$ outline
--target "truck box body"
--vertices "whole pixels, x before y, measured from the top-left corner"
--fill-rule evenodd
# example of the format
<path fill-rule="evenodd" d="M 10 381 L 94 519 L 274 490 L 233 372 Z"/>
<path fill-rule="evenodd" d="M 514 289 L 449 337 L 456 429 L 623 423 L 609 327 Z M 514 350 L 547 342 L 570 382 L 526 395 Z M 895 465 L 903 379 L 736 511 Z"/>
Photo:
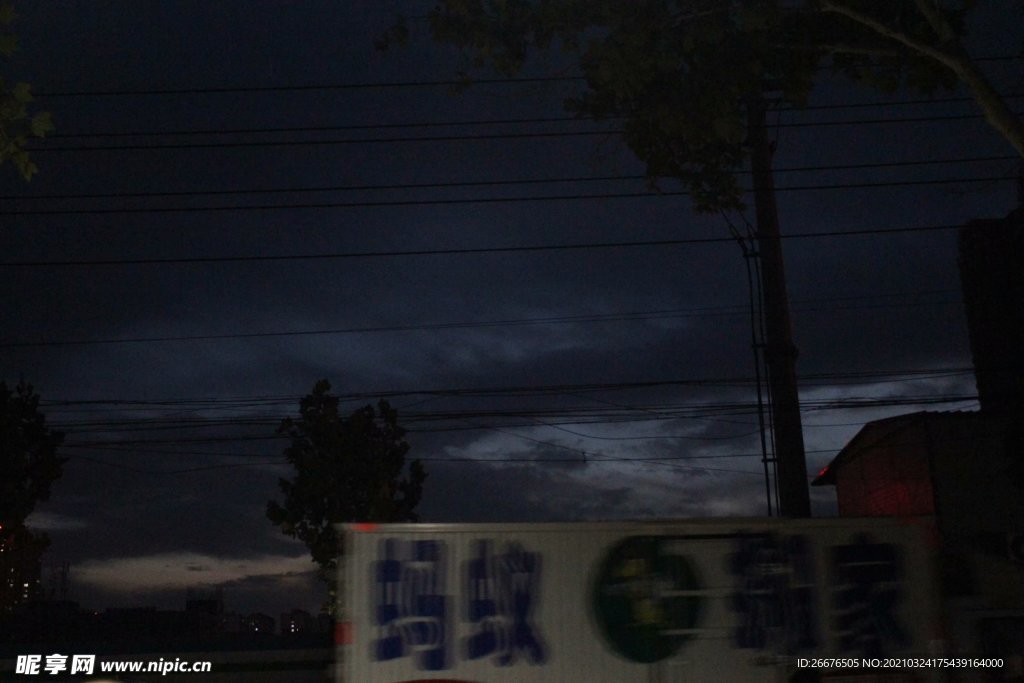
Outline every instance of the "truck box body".
<path fill-rule="evenodd" d="M 340 561 L 338 675 L 342 683 L 418 683 L 426 680 L 453 683 L 607 683 L 707 681 L 784 681 L 796 671 L 800 658 L 840 658 L 854 660 L 861 669 L 872 659 L 927 655 L 931 641 L 938 637 L 939 601 L 935 598 L 930 552 L 921 526 L 884 519 L 785 520 L 734 519 L 556 524 L 356 524 L 342 526 L 344 554 Z"/>

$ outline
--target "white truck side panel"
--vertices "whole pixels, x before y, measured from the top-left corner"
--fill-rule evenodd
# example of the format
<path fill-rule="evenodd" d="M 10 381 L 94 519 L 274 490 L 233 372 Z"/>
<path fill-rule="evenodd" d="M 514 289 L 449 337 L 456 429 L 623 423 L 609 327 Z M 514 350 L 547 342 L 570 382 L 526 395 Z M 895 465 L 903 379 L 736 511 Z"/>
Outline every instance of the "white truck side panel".
<path fill-rule="evenodd" d="M 940 616 L 934 595 L 930 555 L 919 528 L 886 520 L 833 519 L 823 520 L 715 519 L 641 523 L 422 525 L 352 525 L 344 527 L 346 554 L 342 561 L 339 619 L 351 624 L 349 642 L 338 647 L 340 681 L 344 683 L 505 683 L 528 681 L 540 683 L 669 683 L 699 681 L 785 681 L 801 657 L 863 658 L 926 655 Z"/>

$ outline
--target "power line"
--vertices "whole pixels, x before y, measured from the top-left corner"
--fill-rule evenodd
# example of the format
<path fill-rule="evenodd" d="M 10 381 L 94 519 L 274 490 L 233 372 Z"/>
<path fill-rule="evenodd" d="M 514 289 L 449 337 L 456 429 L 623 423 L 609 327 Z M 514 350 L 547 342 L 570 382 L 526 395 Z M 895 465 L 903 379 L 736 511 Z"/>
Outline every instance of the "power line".
<path fill-rule="evenodd" d="M 389 389 L 333 394 L 342 402 L 371 399 L 434 395 L 447 396 L 539 395 L 657 387 L 663 386 L 753 383 L 754 377 L 716 377 L 642 381 L 539 385 L 509 385 L 474 387 L 421 387 L 401 390 Z M 120 398 L 114 399 L 42 399 L 40 405 L 48 407 L 91 406 L 133 407 L 174 409 L 185 407 L 238 406 L 247 407 L 285 403 L 297 403 L 301 395 L 279 395 L 275 396 L 195 397 L 131 399 Z M 804 374 L 802 380 L 820 379 L 827 380 L 848 378 L 873 379 L 914 376 L 919 377 L 944 376 L 953 373 L 959 374 L 972 372 L 971 367 L 941 367 L 943 368 L 891 369 L 851 372 L 822 372 Z"/>
<path fill-rule="evenodd" d="M 696 244 L 732 242 L 732 238 L 691 238 L 683 240 L 654 240 L 623 242 L 540 245 L 394 251 L 345 252 L 321 254 L 277 255 L 260 255 L 217 257 L 156 258 L 140 259 L 91 259 L 60 261 L 34 261 L 0 262 L 0 267 L 35 267 L 145 265 L 237 262 L 262 262 L 283 261 L 410 257 L 533 252 L 597 249 L 607 249 L 674 246 L 682 244 Z"/>
<path fill-rule="evenodd" d="M 655 463 L 662 462 L 733 457 L 761 457 L 761 453 L 639 457 L 614 457 L 542 440 L 509 431 L 506 427 L 472 424 L 470 428 L 501 432 L 542 445 L 579 453 L 583 458 L 564 459 L 560 458 L 515 458 L 489 457 L 483 458 L 435 457 L 419 458 L 426 462 L 504 462 L 530 464 L 542 464 L 554 462 L 586 463 L 595 462 Z M 172 451 L 156 449 L 138 449 L 131 444 L 147 444 L 199 442 L 209 442 L 229 440 L 250 440 L 270 438 L 287 438 L 282 436 L 269 437 L 246 437 L 158 440 L 122 440 L 118 441 L 75 443 L 65 444 L 67 448 L 137 452 L 147 452 L 158 454 L 223 456 L 228 457 L 276 457 L 267 455 L 218 452 Z M 957 402 L 973 399 L 969 397 L 946 396 L 929 398 L 917 397 L 900 400 L 885 400 L 885 405 L 914 405 Z M 214 465 L 169 472 L 174 473 L 239 466 L 251 466 L 286 463 L 269 463 L 265 460 L 237 465 Z M 760 472 L 715 468 L 678 466 L 684 469 L 708 470 L 740 472 L 760 475 Z M 807 453 L 833 452 L 837 449 L 808 450 Z M 824 401 L 822 409 L 836 409 L 834 405 Z M 854 407 L 865 407 L 864 401 L 858 401 Z M 882 400 L 876 400 L 876 404 L 882 404 Z M 128 469 L 145 470 L 124 466 Z M 111 463 L 101 462 L 108 465 L 117 466 Z"/>
<path fill-rule="evenodd" d="M 51 420 L 51 427 L 76 430 L 85 427 L 102 427 L 109 430 L 124 425 L 154 424 L 160 426 L 176 425 L 185 428 L 201 424 L 216 424 L 220 426 L 249 426 L 269 419 L 278 420 L 281 413 L 292 411 L 300 396 L 140 400 L 126 399 L 98 400 L 51 400 L 42 402 L 48 408 L 57 408 L 59 413 L 101 413 L 143 411 L 151 413 L 156 409 L 173 410 L 174 416 L 108 419 L 87 421 Z M 599 411 L 580 406 L 519 410 L 517 414 L 528 413 L 549 418 L 556 412 L 563 416 L 559 422 L 545 422 L 544 426 L 555 427 L 566 424 L 615 423 L 619 416 L 643 412 L 657 418 L 641 417 L 633 421 L 696 419 L 732 423 L 732 421 L 652 411 L 649 406 L 624 405 L 596 398 L 587 394 L 596 391 L 614 391 L 661 387 L 663 383 L 619 383 L 613 384 L 523 388 L 509 387 L 470 389 L 426 389 L 368 392 L 338 396 L 339 402 L 350 403 L 384 397 L 423 396 L 452 398 L 489 396 L 493 397 L 512 396 L 518 397 L 564 395 L 597 402 L 615 409 Z M 819 373 L 803 375 L 804 386 L 860 385 L 902 383 L 947 378 L 971 374 L 973 368 L 932 368 L 915 370 L 888 370 L 868 372 Z M 731 387 L 748 385 L 757 381 L 752 378 L 718 378 L 720 379 L 674 380 L 672 386 Z M 256 418 L 220 418 L 195 414 L 201 411 L 240 411 L 255 408 L 275 411 Z M 409 419 L 418 423 L 428 419 L 440 419 L 442 414 L 408 413 L 400 408 L 404 423 Z M 410 433 L 450 430 L 408 429 Z M 183 408 L 193 415 L 181 417 Z M 454 413 L 448 412 L 442 416 L 447 420 Z M 752 423 L 736 422 L 747 428 Z"/>
<path fill-rule="evenodd" d="M 463 87 L 469 85 L 511 85 L 560 82 L 582 82 L 586 79 L 583 75 L 568 76 L 552 76 L 431 80 L 409 81 L 387 81 L 352 83 L 327 83 L 296 85 L 226 86 L 208 86 L 181 88 L 114 88 L 102 90 L 88 90 L 42 91 L 34 93 L 36 98 L 48 97 L 59 98 L 184 95 L 291 92 L 339 90 L 380 89 L 437 87 Z M 972 59 L 976 62 L 994 62 L 1015 61 L 1021 58 L 1021 54 L 980 56 Z"/>
<path fill-rule="evenodd" d="M 558 116 L 560 117 L 534 117 L 491 119 L 468 119 L 448 121 L 432 121 L 399 123 L 343 124 L 308 126 L 274 126 L 239 128 L 223 128 L 130 132 L 118 131 L 61 133 L 48 135 L 47 139 L 108 138 L 163 137 L 214 135 L 230 135 L 331 132 L 398 129 L 409 128 L 450 128 L 470 126 L 538 124 L 573 122 L 599 122 L 591 117 Z M 615 120 L 621 117 L 609 117 L 608 121 Z"/>
<path fill-rule="evenodd" d="M 473 387 L 424 387 L 401 389 L 381 389 L 361 392 L 339 393 L 334 396 L 341 402 L 364 401 L 368 399 L 422 396 L 451 397 L 520 396 L 535 396 L 555 394 L 579 394 L 591 392 L 671 386 L 736 386 L 753 384 L 757 378 L 744 376 L 680 378 L 666 380 L 540 385 L 508 385 Z M 132 407 L 150 410 L 160 408 L 166 409 L 226 407 L 233 409 L 297 404 L 301 395 L 281 395 L 279 396 L 171 398 L 155 399 L 50 399 L 41 401 L 41 405 L 51 407 L 90 406 Z M 930 379 L 972 373 L 973 367 L 954 367 L 806 373 L 800 378 L 806 382 L 850 379 L 865 383 L 887 382 L 897 378 Z"/>
<path fill-rule="evenodd" d="M 667 191 L 657 192 L 645 191 L 641 192 L 611 192 L 584 194 L 538 195 L 511 197 L 490 197 L 435 199 L 385 200 L 365 200 L 345 202 L 266 204 L 242 204 L 211 206 L 140 207 L 56 209 L 36 209 L 0 211 L 2 216 L 47 215 L 96 215 L 162 213 L 195 213 L 325 209 L 372 208 L 416 206 L 443 206 L 452 205 L 594 200 L 678 197 L 691 195 L 689 191 Z M 1009 174 L 994 176 L 895 181 L 777 186 L 775 192 L 837 190 L 883 188 L 1004 181 L 1017 181 L 1018 175 Z M 754 190 L 747 188 L 740 188 L 744 194 L 750 194 Z"/>
<path fill-rule="evenodd" d="M 343 252 L 285 255 L 255 255 L 208 257 L 185 257 L 118 259 L 81 259 L 58 261 L 14 261 L 0 262 L 0 267 L 76 267 L 142 265 L 173 265 L 207 263 L 244 262 L 265 262 L 383 258 L 450 256 L 460 255 L 539 252 L 662 247 L 687 245 L 735 243 L 733 237 L 707 237 L 697 238 L 591 243 L 571 243 L 540 245 L 383 251 Z M 823 238 L 924 233 L 959 230 L 965 226 L 959 225 L 939 225 L 893 228 L 870 228 L 853 230 L 812 232 L 782 234 L 781 239 L 819 239 Z"/>
<path fill-rule="evenodd" d="M 137 451 L 155 445 L 174 445 L 192 443 L 212 443 L 279 440 L 291 438 L 281 434 L 256 436 L 248 434 L 223 436 L 131 439 L 73 441 L 65 443 L 65 447 L 104 450 Z M 899 398 L 854 398 L 835 401 L 802 401 L 803 410 L 842 410 L 915 405 L 916 406 L 971 402 L 976 403 L 976 396 L 942 395 L 938 396 L 910 396 Z M 454 420 L 468 424 L 468 429 L 504 432 L 512 428 L 533 428 L 553 425 L 532 420 L 529 424 L 482 425 L 470 420 L 514 414 L 507 411 L 472 411 L 434 415 L 431 419 L 443 421 Z M 597 422 L 608 424 L 627 422 L 655 422 L 649 415 L 629 419 L 569 420 L 562 416 L 562 422 L 554 424 L 593 424 Z M 513 436 L 546 445 L 582 453 L 582 449 L 552 443 L 519 434 Z M 733 410 L 735 406 L 747 405 L 749 413 L 753 411 L 753 406 L 746 404 L 716 404 Z M 267 457 L 256 454 L 236 453 L 230 457 Z M 197 455 L 228 455 L 223 452 L 214 453 L 206 451 L 193 453 Z M 105 433 L 117 433 L 125 431 L 112 425 Z M 664 418 L 673 420 L 684 419 L 684 415 L 677 414 Z M 705 411 L 712 404 L 693 404 Z M 546 410 L 543 414 L 550 415 L 563 413 Z M 72 436 L 89 432 L 71 432 Z M 191 428 L 198 426 L 193 424 L 184 426 Z M 450 431 L 445 429 L 425 431 Z M 737 438 L 751 434 L 733 436 Z"/>
<path fill-rule="evenodd" d="M 497 408 L 424 412 L 402 412 L 402 423 L 408 425 L 436 422 L 465 421 L 466 417 L 530 419 L 531 423 L 523 426 L 551 428 L 580 437 L 595 440 L 634 441 L 664 439 L 708 441 L 732 440 L 757 434 L 757 430 L 719 435 L 669 434 L 620 436 L 610 437 L 583 433 L 565 428 L 566 424 L 598 424 L 611 423 L 624 416 L 630 417 L 631 422 L 643 422 L 649 419 L 643 416 L 633 419 L 637 412 L 648 412 L 648 406 L 631 406 L 624 409 L 608 410 L 576 405 L 572 406 L 533 408 Z M 282 413 L 252 417 L 167 416 L 81 420 L 52 420 L 50 426 L 78 437 L 89 434 L 113 434 L 179 430 L 266 427 L 276 428 L 281 422 Z M 679 411 L 723 406 L 730 409 L 746 404 L 726 403 L 684 403 L 659 406 L 663 412 L 658 416 L 670 420 L 685 419 Z M 891 378 L 862 384 L 880 383 L 893 384 L 908 383 L 935 376 Z M 833 405 L 807 400 L 808 409 Z M 471 428 L 489 428 L 494 425 L 481 426 L 477 423 L 470 423 Z M 753 426 L 743 422 L 745 430 Z"/>
<path fill-rule="evenodd" d="M 29 342 L 0 342 L 0 348 L 29 348 L 164 342 L 283 338 L 288 337 L 380 333 L 433 330 L 478 329 L 515 326 L 572 324 L 629 321 L 640 321 L 725 316 L 745 316 L 749 313 L 740 306 L 728 306 L 699 309 L 677 309 L 609 314 L 475 321 L 339 328 L 314 330 L 279 331 L 165 336 L 110 338 L 70 340 L 49 340 Z M 908 302 L 851 306 L 832 306 L 826 309 L 818 308 L 794 308 L 797 312 L 837 311 L 961 304 L 962 300 L 930 302 Z"/>
<path fill-rule="evenodd" d="M 199 442 L 213 442 L 254 440 L 287 439 L 287 435 L 257 436 L 244 436 L 212 437 L 189 437 L 169 439 L 125 439 L 102 441 L 98 440 L 64 444 L 72 449 L 117 450 L 135 451 L 137 445 L 168 444 Z M 975 400 L 978 396 L 938 396 L 928 397 L 916 396 L 899 399 L 859 399 L 842 405 L 840 401 L 820 401 L 820 406 L 815 410 L 845 410 L 863 408 L 894 407 L 894 405 L 916 405 L 960 402 Z M 640 459 L 603 457 L 598 454 L 557 443 L 537 439 L 513 432 L 508 432 L 508 428 L 516 425 L 502 426 L 470 424 L 470 429 L 483 429 L 509 433 L 516 437 L 565 450 L 585 454 L 589 457 L 586 462 L 607 460 L 617 462 L 628 462 Z M 538 463 L 543 462 L 561 462 L 561 459 L 509 459 L 508 462 Z M 670 461 L 677 459 L 672 457 L 658 457 L 644 462 Z M 492 462 L 505 461 L 504 459 L 485 458 L 478 462 Z M 465 459 L 453 458 L 451 462 L 472 461 L 475 459 Z M 261 461 L 250 465 L 266 465 L 271 463 Z M 204 468 L 191 468 L 183 471 L 193 471 Z M 517 425 L 521 427 L 537 427 L 533 425 Z M 579 458 L 566 462 L 582 462 Z M 813 451 L 808 453 L 824 453 L 828 451 Z M 445 460 L 440 458 L 427 458 L 436 461 Z M 762 454 L 750 454 L 755 458 Z M 640 421 L 649 422 L 649 417 Z M 210 466 L 211 469 L 222 466 Z"/>
<path fill-rule="evenodd" d="M 559 463 L 591 464 L 595 462 L 599 463 L 652 464 L 714 459 L 761 458 L 763 453 L 694 454 L 655 456 L 611 456 L 524 436 L 499 427 L 474 425 L 474 428 L 497 431 L 543 445 L 579 453 L 581 457 L 564 458 L 552 457 L 533 458 L 504 456 L 468 457 L 448 456 L 415 458 L 423 462 L 442 462 L 458 464 L 489 463 L 540 465 Z M 144 453 L 157 455 L 262 458 L 253 462 L 209 465 L 176 470 L 152 470 L 97 459 L 81 455 L 72 456 L 78 459 L 142 473 L 157 474 L 171 474 L 237 467 L 269 466 L 281 466 L 289 464 L 287 460 L 282 460 L 280 454 L 154 449 L 127 445 L 134 442 L 118 442 L 87 444 L 64 444 L 64 448 L 136 454 Z M 685 469 L 760 474 L 754 471 L 696 466 L 676 466 Z M 926 440 L 912 439 L 893 445 L 900 448 L 927 446 Z M 807 454 L 836 453 L 838 448 L 806 450 Z M 960 441 L 970 441 L 975 439 L 974 434 L 953 438 Z M 812 479 L 819 475 L 811 474 L 807 478 Z"/>
<path fill-rule="evenodd" d="M 171 470 L 156 470 L 131 466 L 76 454 L 73 459 L 88 461 L 107 466 L 145 474 L 172 475 L 212 470 L 288 465 L 287 461 L 274 462 L 258 461 L 243 463 L 226 463 L 207 465 Z M 629 463 L 634 462 L 645 465 L 658 465 L 682 470 L 712 473 L 735 473 L 761 476 L 759 472 L 732 468 L 680 465 L 660 459 L 640 459 L 602 455 L 589 452 L 590 459 L 585 462 L 610 463 Z M 557 458 L 545 458 L 533 460 L 525 459 L 421 458 L 424 462 L 437 461 L 472 463 L 501 462 L 505 463 L 538 464 L 575 462 L 580 463 L 581 459 Z"/>
<path fill-rule="evenodd" d="M 581 81 L 585 79 L 581 76 L 542 76 L 536 77 L 499 78 L 443 80 L 423 81 L 387 81 L 356 83 L 328 83 L 296 85 L 246 86 L 212 86 L 181 88 L 127 88 L 102 90 L 56 91 L 44 91 L 33 93 L 36 98 L 52 97 L 57 98 L 147 96 L 258 93 L 298 92 L 340 90 L 442 87 L 462 87 L 468 85 L 508 85 Z"/>
<path fill-rule="evenodd" d="M 549 116 L 488 119 L 466 119 L 443 121 L 400 122 L 390 123 L 313 125 L 301 126 L 259 126 L 235 128 L 177 129 L 161 131 L 84 131 L 72 133 L 58 133 L 46 136 L 48 140 L 63 140 L 83 138 L 113 138 L 247 135 L 295 133 L 318 133 L 352 131 L 388 130 L 412 128 L 449 128 L 504 125 L 527 125 L 557 123 L 577 123 L 621 120 L 625 117 L 609 117 L 601 119 L 583 116 Z M 832 111 L 844 109 L 959 103 L 974 102 L 973 98 L 967 97 L 920 99 L 883 102 L 837 104 L 777 109 L 776 111 L 802 112 L 817 111 Z M 780 123 L 777 127 L 789 127 L 807 125 L 837 125 L 848 121 L 834 122 L 798 122 Z M 1003 97 L 1007 100 L 1020 99 L 1024 94 L 1012 94 Z M 892 119 L 870 119 L 865 122 L 888 121 Z M 930 120 L 947 120 L 941 117 L 924 117 Z M 897 120 L 917 122 L 919 118 Z"/>
<path fill-rule="evenodd" d="M 410 459 L 425 462 L 440 462 L 456 464 L 482 464 L 495 463 L 517 465 L 536 465 L 572 463 L 581 464 L 605 463 L 657 465 L 662 464 L 693 471 L 711 471 L 748 474 L 762 476 L 763 472 L 748 470 L 738 470 L 734 468 L 713 468 L 701 466 L 683 466 L 672 464 L 678 461 L 735 458 L 762 458 L 762 453 L 638 457 L 608 456 L 587 451 L 585 460 L 580 457 L 568 458 L 546 457 L 540 458 L 490 457 L 424 457 Z M 286 466 L 291 464 L 276 454 L 229 454 L 220 452 L 173 451 L 149 449 L 119 449 L 110 447 L 96 448 L 89 446 L 71 444 L 62 447 L 71 448 L 156 454 L 258 457 L 265 459 L 244 463 L 227 463 L 186 468 L 175 470 L 153 470 L 97 459 L 82 455 L 73 455 L 73 459 L 86 461 L 145 474 L 178 474 L 209 470 L 249 467 Z M 918 439 L 891 445 L 900 448 L 927 446 L 927 441 Z M 836 453 L 838 448 L 805 450 L 807 454 Z M 961 441 L 974 440 L 974 435 L 954 438 Z M 820 474 L 810 473 L 808 479 L 816 479 Z M 862 481 L 873 481 L 877 479 L 861 477 Z"/>
<path fill-rule="evenodd" d="M 701 309 L 678 309 L 654 311 L 640 311 L 617 314 L 568 316 L 438 323 L 339 328 L 318 330 L 264 332 L 124 338 L 118 339 L 49 341 L 39 342 L 0 342 L 0 348 L 148 342 L 213 340 L 351 334 L 497 327 L 531 325 L 572 324 L 596 322 L 647 320 L 721 314 L 725 307 Z"/>
<path fill-rule="evenodd" d="M 7 200 L 29 201 L 40 200 L 187 197 L 233 195 L 284 194 L 300 193 L 436 189 L 496 186 L 515 186 L 526 185 L 647 180 L 647 176 L 639 174 L 621 175 L 506 179 L 463 181 L 322 186 L 282 188 L 251 188 L 181 191 L 45 194 L 6 196 Z M 777 168 L 772 171 L 777 174 L 827 171 L 877 169 L 991 162 L 1014 161 L 1019 158 L 1010 154 L 993 156 L 949 158 L 903 161 L 889 161 L 831 165 L 815 165 Z M 739 175 L 749 175 L 749 170 L 738 170 Z"/>
<path fill-rule="evenodd" d="M 557 132 L 528 132 L 422 136 L 412 137 L 360 138 L 293 140 L 240 141 L 180 143 L 162 143 L 110 145 L 33 146 L 32 153 L 49 152 L 118 151 L 141 151 L 179 149 L 202 149 L 303 146 L 348 145 L 371 144 L 391 144 L 407 142 L 444 142 L 523 139 L 541 139 L 565 137 L 579 137 L 605 135 L 609 136 L 621 134 L 622 130 L 612 129 Z"/>
<path fill-rule="evenodd" d="M 232 141 L 175 143 L 133 143 L 129 144 L 48 146 L 44 143 L 36 143 L 33 147 L 33 152 L 147 151 L 182 149 L 190 150 L 207 149 L 297 146 L 309 146 L 416 143 L 429 142 L 458 142 L 491 140 L 542 139 L 593 136 L 611 136 L 624 134 L 624 129 L 609 128 L 595 130 L 547 132 L 517 132 L 389 137 L 286 140 Z M 838 126 L 896 124 L 952 121 L 984 118 L 982 114 L 955 114 L 937 116 L 826 121 L 792 122 L 775 124 L 773 128 L 798 128 Z"/>
<path fill-rule="evenodd" d="M 196 456 L 213 457 L 281 459 L 281 453 L 248 453 L 225 451 L 204 451 L 169 449 L 124 448 L 111 446 L 98 447 L 80 444 L 68 444 L 63 447 L 85 450 L 98 450 L 136 454 L 140 453 L 158 455 Z M 743 458 L 759 458 L 763 455 L 759 453 L 739 453 L 700 455 L 693 454 L 647 457 L 641 456 L 628 459 L 639 462 L 656 460 L 675 461 L 732 459 Z M 483 458 L 426 456 L 413 459 L 425 462 L 524 462 L 524 459 L 507 457 L 495 458 L 491 457 Z M 826 453 L 836 453 L 837 448 L 804 451 L 811 454 Z M 578 462 L 578 459 L 571 459 L 566 462 Z M 550 460 L 533 461 L 542 463 Z"/>
<path fill-rule="evenodd" d="M 699 402 L 633 405 L 608 409 L 580 405 L 512 408 L 478 407 L 470 409 L 402 413 L 403 425 L 488 418 L 532 418 L 531 427 L 550 427 L 571 424 L 597 424 L 628 416 L 630 422 L 651 422 L 684 419 L 694 414 L 725 410 L 746 409 L 753 405 L 748 401 Z M 75 434 L 132 432 L 157 430 L 238 427 L 266 427 L 280 424 L 280 414 L 248 418 L 240 417 L 228 418 L 193 416 L 188 418 L 150 417 L 79 421 L 52 420 L 54 428 Z M 805 399 L 800 403 L 806 411 L 932 403 L 973 401 L 977 398 L 973 395 L 944 394 L 940 395 L 910 395 L 899 397 L 849 397 L 841 399 Z M 728 387 L 741 386 L 740 381 L 677 380 L 651 383 L 621 383 L 617 389 L 648 388 L 652 386 Z M 865 381 L 860 384 L 902 384 L 937 377 L 933 374 L 910 373 L 899 376 L 878 377 L 875 382 Z M 533 395 L 550 395 L 536 386 Z M 485 394 L 492 397 L 509 395 L 492 391 Z M 659 409 L 657 415 L 650 415 L 650 408 Z M 511 392 L 513 396 L 528 397 L 520 392 Z M 749 385 L 754 381 L 747 378 L 742 385 Z M 420 395 L 425 391 L 401 393 Z M 475 422 L 473 428 L 481 427 Z M 565 394 L 565 389 L 556 393 Z"/>

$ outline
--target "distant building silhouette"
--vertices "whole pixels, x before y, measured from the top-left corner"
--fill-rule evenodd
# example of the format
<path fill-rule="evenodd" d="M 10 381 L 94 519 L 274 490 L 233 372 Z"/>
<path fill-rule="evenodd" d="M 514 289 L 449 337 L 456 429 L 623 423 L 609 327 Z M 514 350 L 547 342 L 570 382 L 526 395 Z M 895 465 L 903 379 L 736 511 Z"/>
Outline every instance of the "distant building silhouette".
<path fill-rule="evenodd" d="M 280 617 L 280 631 L 282 635 L 301 635 L 313 633 L 317 631 L 318 623 L 310 613 L 300 609 L 294 609 L 289 612 L 282 613 Z"/>
<path fill-rule="evenodd" d="M 26 529 L 20 529 L 9 534 L 0 534 L 0 613 L 11 613 L 21 605 L 39 598 L 42 592 L 41 579 L 41 557 L 45 546 Z"/>
<path fill-rule="evenodd" d="M 263 613 L 256 612 L 248 615 L 245 619 L 244 623 L 246 631 L 252 633 L 274 634 L 275 622 L 273 618 Z"/>
<path fill-rule="evenodd" d="M 197 589 L 189 589 L 186 594 L 185 611 L 194 614 L 203 614 L 218 617 L 224 613 L 223 591 L 219 586 L 211 591 L 201 591 Z"/>
<path fill-rule="evenodd" d="M 196 637 L 206 638 L 212 634 L 220 631 L 221 620 L 224 610 L 222 591 L 219 587 L 212 591 L 202 592 L 191 588 L 187 593 L 185 608 L 189 631 Z"/>
<path fill-rule="evenodd" d="M 245 618 L 241 615 L 234 612 L 227 612 L 220 615 L 219 622 L 218 631 L 223 634 L 234 635 L 242 633 L 246 630 L 244 624 Z"/>

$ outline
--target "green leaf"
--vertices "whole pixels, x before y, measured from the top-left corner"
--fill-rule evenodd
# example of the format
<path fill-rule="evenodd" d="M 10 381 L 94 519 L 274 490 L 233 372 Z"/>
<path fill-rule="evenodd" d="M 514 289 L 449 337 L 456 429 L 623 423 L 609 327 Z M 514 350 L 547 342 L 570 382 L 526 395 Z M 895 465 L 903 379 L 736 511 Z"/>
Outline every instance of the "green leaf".
<path fill-rule="evenodd" d="M 13 162 L 22 176 L 26 181 L 30 181 L 32 177 L 38 170 L 37 166 L 30 160 L 28 153 L 23 150 L 19 149 L 11 157 Z"/>
<path fill-rule="evenodd" d="M 12 34 L 0 34 L 0 54 L 10 57 L 17 49 L 18 45 L 17 37 Z"/>
<path fill-rule="evenodd" d="M 14 98 L 21 103 L 27 103 L 33 100 L 31 93 L 31 87 L 28 83 L 20 82 L 15 85 L 12 91 Z"/>
<path fill-rule="evenodd" d="M 30 128 L 33 136 L 41 138 L 45 137 L 47 133 L 54 131 L 54 125 L 52 120 L 52 116 L 50 112 L 41 112 L 32 117 L 30 124 Z"/>
<path fill-rule="evenodd" d="M 0 24 L 5 25 L 11 24 L 17 17 L 13 4 L 9 3 L 2 3 L 0 6 Z"/>

